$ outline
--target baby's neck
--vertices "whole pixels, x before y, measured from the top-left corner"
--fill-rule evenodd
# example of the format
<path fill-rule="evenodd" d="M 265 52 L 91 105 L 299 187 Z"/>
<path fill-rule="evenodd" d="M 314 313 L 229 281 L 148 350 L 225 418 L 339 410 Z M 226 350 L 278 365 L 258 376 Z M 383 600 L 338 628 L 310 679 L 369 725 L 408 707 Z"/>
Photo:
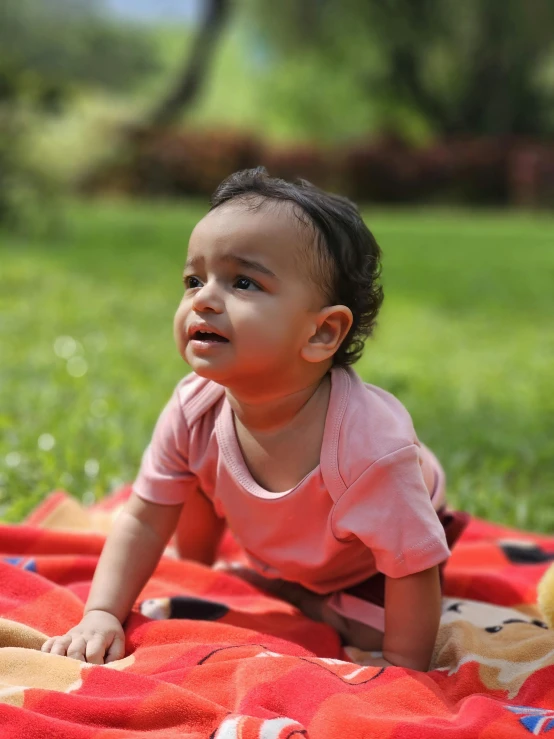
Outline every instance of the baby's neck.
<path fill-rule="evenodd" d="M 249 397 L 246 399 L 227 389 L 227 396 L 236 418 L 243 427 L 253 434 L 274 434 L 291 428 L 297 423 L 305 423 L 314 413 L 319 416 L 323 405 L 325 413 L 327 408 L 330 390 L 330 374 L 326 372 L 323 376 L 319 376 L 306 385 L 288 392 L 278 393 L 269 397 L 262 398 L 257 401 Z"/>

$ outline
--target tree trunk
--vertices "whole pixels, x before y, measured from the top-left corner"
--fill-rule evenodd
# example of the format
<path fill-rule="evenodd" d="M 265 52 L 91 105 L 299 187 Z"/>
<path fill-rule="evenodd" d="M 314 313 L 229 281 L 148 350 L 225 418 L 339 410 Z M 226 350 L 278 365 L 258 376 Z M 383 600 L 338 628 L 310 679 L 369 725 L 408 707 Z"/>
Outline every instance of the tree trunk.
<path fill-rule="evenodd" d="M 148 122 L 153 125 L 168 125 L 174 122 L 188 108 L 194 103 L 201 90 L 206 78 L 219 39 L 228 17 L 231 4 L 231 0 L 205 0 L 205 14 L 192 45 L 191 51 L 173 87 L 165 97 L 152 112 L 148 118 Z"/>

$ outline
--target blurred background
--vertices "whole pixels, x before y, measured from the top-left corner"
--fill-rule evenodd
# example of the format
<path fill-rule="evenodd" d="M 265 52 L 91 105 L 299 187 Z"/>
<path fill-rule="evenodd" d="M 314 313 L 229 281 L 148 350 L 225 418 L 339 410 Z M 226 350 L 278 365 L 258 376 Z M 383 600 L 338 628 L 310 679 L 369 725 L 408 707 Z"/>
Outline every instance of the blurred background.
<path fill-rule="evenodd" d="M 499 523 L 553 532 L 554 522 L 554 5 L 544 0 L 282 0 L 278 5 L 254 0 L 3 0 L 0 9 L 0 518 L 19 521 L 50 491 L 63 488 L 88 504 L 133 478 L 157 417 L 177 381 L 187 371 L 172 344 L 172 316 L 182 293 L 181 274 L 190 230 L 207 209 L 208 197 L 220 180 L 237 169 L 264 164 L 274 176 L 301 177 L 357 200 L 384 253 L 385 301 L 379 328 L 356 369 L 367 380 L 394 392 L 410 410 L 419 436 L 437 452 L 447 471 L 451 503 Z"/>

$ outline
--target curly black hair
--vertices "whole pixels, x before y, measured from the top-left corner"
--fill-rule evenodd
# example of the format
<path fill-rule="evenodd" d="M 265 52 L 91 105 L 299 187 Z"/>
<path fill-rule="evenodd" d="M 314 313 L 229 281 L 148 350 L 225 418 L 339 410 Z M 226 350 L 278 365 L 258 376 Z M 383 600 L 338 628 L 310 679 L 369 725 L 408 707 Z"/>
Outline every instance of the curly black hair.
<path fill-rule="evenodd" d="M 383 300 L 383 290 L 380 283 L 381 265 L 381 251 L 373 235 L 363 221 L 356 205 L 346 198 L 326 192 L 303 180 L 292 182 L 270 177 L 264 167 L 238 171 L 225 179 L 216 189 L 211 199 L 211 210 L 233 200 L 252 201 L 255 205 L 267 200 L 288 202 L 296 206 L 295 212 L 301 222 L 312 229 L 315 239 L 311 239 L 310 256 L 312 278 L 325 293 L 330 304 L 346 305 L 353 313 L 353 325 L 334 356 L 334 366 L 348 366 L 357 361 L 362 354 L 365 340 L 373 333 L 377 316 Z M 313 248 L 314 242 L 316 247 L 315 256 Z"/>

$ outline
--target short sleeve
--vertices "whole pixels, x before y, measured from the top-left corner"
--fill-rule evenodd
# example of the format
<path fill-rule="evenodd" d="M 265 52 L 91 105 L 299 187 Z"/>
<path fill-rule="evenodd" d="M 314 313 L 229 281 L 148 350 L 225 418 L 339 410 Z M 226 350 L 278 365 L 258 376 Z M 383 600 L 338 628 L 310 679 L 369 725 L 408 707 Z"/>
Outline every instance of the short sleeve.
<path fill-rule="evenodd" d="M 377 570 L 390 577 L 398 578 L 427 569 L 444 561 L 450 555 L 443 527 L 431 502 L 429 492 L 424 481 L 419 460 L 419 447 L 413 443 L 381 458 L 366 469 L 354 483 L 349 486 L 336 503 L 333 515 L 333 525 L 335 534 L 339 540 L 356 536 L 372 551 Z"/>
<path fill-rule="evenodd" d="M 139 497 L 152 502 L 169 505 L 183 503 L 191 489 L 197 487 L 197 479 L 189 469 L 188 460 L 189 430 L 182 409 L 178 389 L 176 389 L 157 421 L 151 441 L 144 453 L 139 472 L 133 486 L 133 490 Z"/>

